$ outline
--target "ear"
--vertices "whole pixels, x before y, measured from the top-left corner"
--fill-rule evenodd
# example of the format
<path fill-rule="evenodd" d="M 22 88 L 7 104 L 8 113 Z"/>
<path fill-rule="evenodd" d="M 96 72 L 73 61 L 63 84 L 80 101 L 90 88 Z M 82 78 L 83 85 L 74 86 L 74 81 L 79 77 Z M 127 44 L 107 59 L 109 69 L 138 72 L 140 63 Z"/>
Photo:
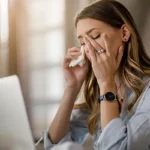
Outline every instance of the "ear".
<path fill-rule="evenodd" d="M 131 34 L 126 24 L 123 24 L 121 28 L 121 37 L 123 42 L 128 42 Z"/>

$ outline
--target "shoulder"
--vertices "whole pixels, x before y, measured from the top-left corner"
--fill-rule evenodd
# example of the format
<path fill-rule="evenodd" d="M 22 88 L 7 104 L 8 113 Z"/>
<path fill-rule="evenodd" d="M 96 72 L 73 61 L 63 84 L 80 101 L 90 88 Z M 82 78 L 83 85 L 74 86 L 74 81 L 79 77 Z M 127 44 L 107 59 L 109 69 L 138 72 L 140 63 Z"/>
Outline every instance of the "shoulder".
<path fill-rule="evenodd" d="M 139 98 L 140 100 L 138 105 L 138 109 L 141 109 L 147 111 L 145 110 L 149 110 L 150 112 L 150 75 L 148 78 L 147 76 L 144 80 L 144 87 L 142 92 Z"/>

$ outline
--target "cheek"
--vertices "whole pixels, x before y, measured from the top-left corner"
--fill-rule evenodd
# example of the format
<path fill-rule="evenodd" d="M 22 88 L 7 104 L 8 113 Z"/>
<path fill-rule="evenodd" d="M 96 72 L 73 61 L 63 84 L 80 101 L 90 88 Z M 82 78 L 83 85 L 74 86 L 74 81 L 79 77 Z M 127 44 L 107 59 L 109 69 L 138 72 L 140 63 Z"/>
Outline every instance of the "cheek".
<path fill-rule="evenodd" d="M 122 43 L 120 39 L 116 39 L 112 42 L 115 44 L 112 45 L 112 49 L 114 53 L 115 58 L 116 57 L 118 53 L 119 48 L 122 44 Z"/>
<path fill-rule="evenodd" d="M 112 50 L 115 57 L 117 56 L 119 48 L 122 44 L 122 40 L 120 36 L 120 33 L 115 33 L 117 34 L 113 34 L 110 39 L 110 44 L 111 50 Z"/>

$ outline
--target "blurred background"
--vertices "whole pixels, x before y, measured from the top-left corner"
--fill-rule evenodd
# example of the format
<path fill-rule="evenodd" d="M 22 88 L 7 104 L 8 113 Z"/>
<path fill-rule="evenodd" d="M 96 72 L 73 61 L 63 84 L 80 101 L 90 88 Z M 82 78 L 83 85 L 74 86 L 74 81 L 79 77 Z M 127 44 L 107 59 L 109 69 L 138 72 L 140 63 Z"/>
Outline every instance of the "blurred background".
<path fill-rule="evenodd" d="M 74 25 L 74 17 L 77 12 L 95 0 L 0 0 L 0 77 L 3 77 L 15 74 L 19 76 L 29 119 L 34 139 L 36 141 L 49 126 L 59 106 L 64 89 L 64 84 L 65 84 L 61 67 L 62 60 L 68 48 L 79 45 L 76 36 L 76 31 Z M 117 0 L 122 2 L 130 11 L 137 25 L 139 31 L 143 39 L 148 54 L 150 55 L 150 41 L 149 43 L 150 35 L 150 0 L 145 0 L 141 1 L 137 0 Z M 84 146 L 92 149 L 90 137 Z"/>

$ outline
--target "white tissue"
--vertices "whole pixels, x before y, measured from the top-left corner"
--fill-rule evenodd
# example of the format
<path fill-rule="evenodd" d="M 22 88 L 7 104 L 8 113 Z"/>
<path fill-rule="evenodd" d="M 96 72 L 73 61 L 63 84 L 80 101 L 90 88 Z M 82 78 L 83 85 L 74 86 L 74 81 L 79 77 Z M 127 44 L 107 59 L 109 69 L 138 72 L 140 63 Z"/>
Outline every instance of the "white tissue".
<path fill-rule="evenodd" d="M 69 67 L 74 67 L 78 65 L 81 67 L 83 67 L 83 65 L 84 65 L 86 61 L 85 60 L 85 55 L 84 46 L 81 47 L 81 52 L 82 54 L 76 59 L 74 59 L 70 62 Z"/>

